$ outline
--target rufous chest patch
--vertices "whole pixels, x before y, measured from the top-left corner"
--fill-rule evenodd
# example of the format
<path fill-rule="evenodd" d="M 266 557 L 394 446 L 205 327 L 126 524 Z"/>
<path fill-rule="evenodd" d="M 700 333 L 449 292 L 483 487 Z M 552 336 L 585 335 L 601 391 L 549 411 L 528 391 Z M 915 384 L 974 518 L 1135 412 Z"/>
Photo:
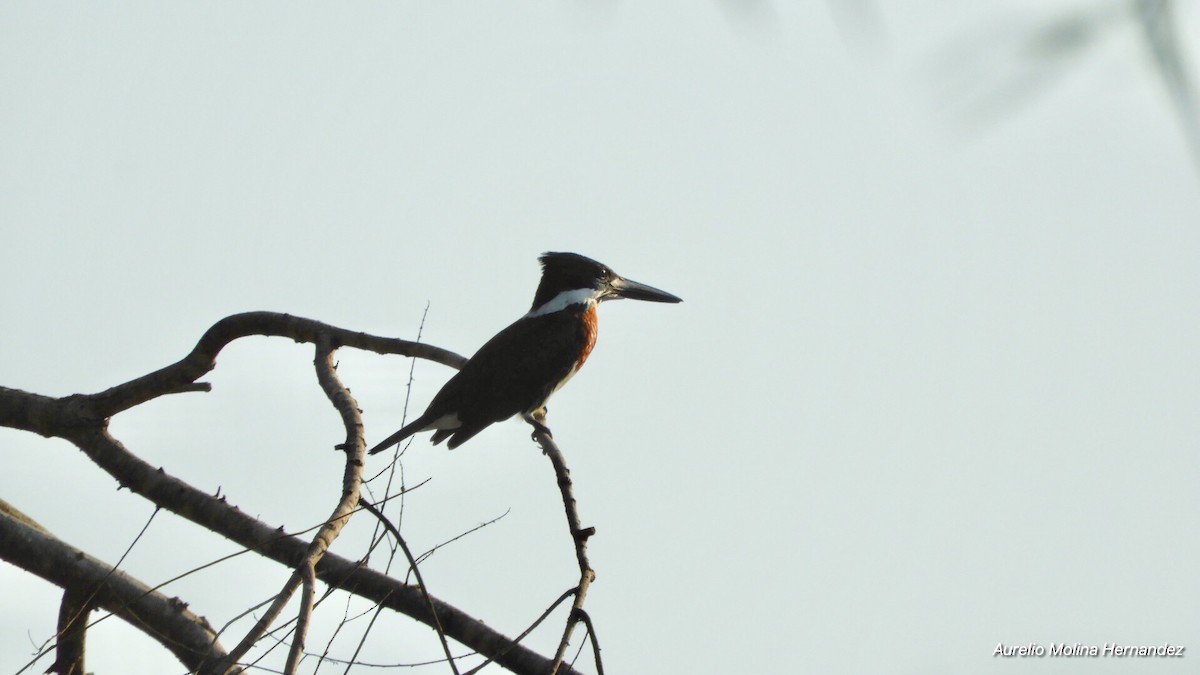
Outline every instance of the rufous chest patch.
<path fill-rule="evenodd" d="M 598 333 L 597 305 L 593 303 L 589 303 L 590 305 L 581 315 L 584 331 L 584 342 L 579 356 L 575 364 L 575 371 L 579 370 L 589 356 L 595 345 Z"/>

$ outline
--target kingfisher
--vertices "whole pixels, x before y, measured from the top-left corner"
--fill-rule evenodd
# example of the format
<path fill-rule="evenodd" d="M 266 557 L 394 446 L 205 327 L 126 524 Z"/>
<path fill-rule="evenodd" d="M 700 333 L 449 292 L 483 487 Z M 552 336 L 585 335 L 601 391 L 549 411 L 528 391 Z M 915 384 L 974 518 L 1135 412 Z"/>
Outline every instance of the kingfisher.
<path fill-rule="evenodd" d="M 621 277 L 604 264 L 575 253 L 548 252 L 539 257 L 543 272 L 530 311 L 487 341 L 437 393 L 423 414 L 372 448 L 369 454 L 379 453 L 414 434 L 433 430 L 431 441 L 435 446 L 448 439 L 447 448 L 456 448 L 492 424 L 520 415 L 541 431 L 548 431 L 543 423 L 546 401 L 580 369 L 593 349 L 597 336 L 597 305 L 603 301 L 623 298 L 666 303 L 681 303 L 679 296 Z"/>

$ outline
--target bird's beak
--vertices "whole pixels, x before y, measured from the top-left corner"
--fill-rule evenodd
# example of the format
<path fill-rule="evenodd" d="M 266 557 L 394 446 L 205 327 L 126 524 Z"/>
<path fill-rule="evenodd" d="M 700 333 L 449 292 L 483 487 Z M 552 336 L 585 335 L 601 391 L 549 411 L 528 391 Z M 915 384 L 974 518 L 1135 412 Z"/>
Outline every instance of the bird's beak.
<path fill-rule="evenodd" d="M 608 283 L 613 297 L 656 302 L 675 303 L 682 302 L 681 298 L 666 292 L 638 282 L 619 277 L 615 277 Z"/>

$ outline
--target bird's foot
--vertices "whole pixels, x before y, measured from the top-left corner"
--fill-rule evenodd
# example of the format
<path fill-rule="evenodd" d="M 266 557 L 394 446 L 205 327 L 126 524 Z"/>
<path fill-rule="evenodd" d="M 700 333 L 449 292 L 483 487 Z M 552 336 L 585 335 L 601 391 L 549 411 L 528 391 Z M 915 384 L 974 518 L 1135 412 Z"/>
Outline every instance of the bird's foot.
<path fill-rule="evenodd" d="M 532 413 L 525 415 L 525 421 L 535 428 L 531 437 L 536 441 L 539 434 L 544 434 L 548 437 L 553 438 L 550 428 L 545 424 L 546 418 L 546 408 L 544 407 Z"/>

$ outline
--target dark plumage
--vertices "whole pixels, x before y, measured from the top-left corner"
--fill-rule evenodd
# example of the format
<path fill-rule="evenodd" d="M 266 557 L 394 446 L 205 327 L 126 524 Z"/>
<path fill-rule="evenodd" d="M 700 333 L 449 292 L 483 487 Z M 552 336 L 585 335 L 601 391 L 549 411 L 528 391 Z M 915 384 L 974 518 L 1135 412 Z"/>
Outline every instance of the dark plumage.
<path fill-rule="evenodd" d="M 604 300 L 625 297 L 661 302 L 680 302 L 678 297 L 620 277 L 600 263 L 573 253 L 546 253 L 541 258 L 543 273 L 530 312 L 492 337 L 437 393 L 423 414 L 369 450 L 373 455 L 418 432 L 433 430 L 432 441 L 435 445 L 447 439 L 452 450 L 492 424 L 514 416 L 531 414 L 543 408 L 548 398 L 582 366 L 596 341 L 596 305 Z"/>

